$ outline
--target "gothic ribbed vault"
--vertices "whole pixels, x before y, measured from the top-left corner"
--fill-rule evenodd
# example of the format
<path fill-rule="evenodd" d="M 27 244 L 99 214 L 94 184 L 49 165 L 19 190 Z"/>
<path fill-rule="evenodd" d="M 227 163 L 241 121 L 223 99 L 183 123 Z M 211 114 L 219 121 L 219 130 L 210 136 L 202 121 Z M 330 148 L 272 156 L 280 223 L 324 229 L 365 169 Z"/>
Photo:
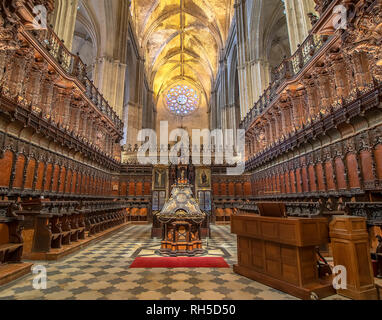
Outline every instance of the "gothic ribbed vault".
<path fill-rule="evenodd" d="M 223 47 L 228 34 L 234 11 L 233 0 L 155 0 L 133 0 L 131 9 L 140 43 L 145 55 L 147 75 L 156 97 L 160 96 L 164 92 L 173 84 L 177 82 L 187 82 L 197 88 L 206 95 L 207 101 L 218 69 L 219 52 Z"/>

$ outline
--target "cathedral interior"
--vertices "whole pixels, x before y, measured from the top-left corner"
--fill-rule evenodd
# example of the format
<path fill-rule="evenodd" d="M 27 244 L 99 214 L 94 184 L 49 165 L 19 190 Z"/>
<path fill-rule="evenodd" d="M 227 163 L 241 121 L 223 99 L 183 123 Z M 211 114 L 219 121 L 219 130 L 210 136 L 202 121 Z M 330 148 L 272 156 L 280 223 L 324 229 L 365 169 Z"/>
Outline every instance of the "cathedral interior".
<path fill-rule="evenodd" d="M 382 265 L 382 0 L 3 0 L 0 4 L 0 300 L 329 300 L 381 300 Z"/>

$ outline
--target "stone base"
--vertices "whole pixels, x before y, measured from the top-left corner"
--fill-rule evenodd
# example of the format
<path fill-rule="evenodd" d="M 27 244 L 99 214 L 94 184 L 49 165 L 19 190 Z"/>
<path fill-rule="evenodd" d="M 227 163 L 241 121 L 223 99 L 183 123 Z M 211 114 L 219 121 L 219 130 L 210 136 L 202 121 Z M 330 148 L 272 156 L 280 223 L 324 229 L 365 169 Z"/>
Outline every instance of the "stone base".
<path fill-rule="evenodd" d="M 172 251 L 168 249 L 158 249 L 160 250 L 156 250 L 155 253 L 162 256 L 173 257 L 188 256 L 186 257 L 201 256 L 208 254 L 208 251 L 203 249 L 197 249 L 190 251 Z"/>
<path fill-rule="evenodd" d="M 147 225 L 152 223 L 148 221 L 147 221 L 130 221 L 130 224 L 135 225 Z"/>
<path fill-rule="evenodd" d="M 21 277 L 30 273 L 31 271 L 32 263 L 23 263 L 19 262 L 21 263 L 9 263 L 2 265 L 0 265 L 0 285 L 3 285 L 15 280 Z"/>

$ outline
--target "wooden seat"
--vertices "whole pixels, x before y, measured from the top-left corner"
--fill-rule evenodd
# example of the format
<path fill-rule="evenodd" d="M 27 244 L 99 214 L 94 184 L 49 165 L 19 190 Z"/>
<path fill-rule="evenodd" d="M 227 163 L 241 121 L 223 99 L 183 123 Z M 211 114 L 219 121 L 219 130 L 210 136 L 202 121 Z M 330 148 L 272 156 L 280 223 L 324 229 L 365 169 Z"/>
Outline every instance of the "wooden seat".
<path fill-rule="evenodd" d="M 231 208 L 225 208 L 224 211 L 224 221 L 226 222 L 230 222 L 231 218 L 233 212 Z"/>
<path fill-rule="evenodd" d="M 9 243 L 5 244 L 0 244 L 0 251 L 12 251 L 10 252 L 14 251 L 23 246 L 23 244 L 16 244 L 12 243 Z"/>
<path fill-rule="evenodd" d="M 131 211 L 131 221 L 138 221 L 139 215 L 139 209 L 137 208 L 132 208 Z"/>
<path fill-rule="evenodd" d="M 13 202 L 0 202 L 0 208 L 4 214 L 0 216 L 0 264 L 12 262 L 19 262 L 21 259 L 23 248 L 23 240 L 21 234 L 21 230 L 22 230 L 19 226 L 20 221 L 25 218 L 22 216 L 18 216 L 13 213 Z"/>
<path fill-rule="evenodd" d="M 8 244 L 1 244 L 0 247 L 0 263 L 15 262 L 16 262 L 20 261 L 21 255 L 20 251 L 22 252 L 23 245 L 22 243 L 18 244 L 10 243 L 6 243 Z"/>
<path fill-rule="evenodd" d="M 219 221 L 224 221 L 224 210 L 221 208 L 216 208 L 215 213 L 216 217 L 216 221 L 221 222 Z"/>
<path fill-rule="evenodd" d="M 139 212 L 139 220 L 142 221 L 147 221 L 147 212 L 148 212 L 147 208 L 141 208 Z"/>

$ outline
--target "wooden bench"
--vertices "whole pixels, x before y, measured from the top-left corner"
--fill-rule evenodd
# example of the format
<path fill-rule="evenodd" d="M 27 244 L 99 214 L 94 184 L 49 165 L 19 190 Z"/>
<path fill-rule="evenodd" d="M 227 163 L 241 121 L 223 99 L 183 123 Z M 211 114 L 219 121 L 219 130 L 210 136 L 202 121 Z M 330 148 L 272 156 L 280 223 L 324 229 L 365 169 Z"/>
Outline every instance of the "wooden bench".
<path fill-rule="evenodd" d="M 124 223 L 126 221 L 125 206 L 125 202 L 121 201 L 97 201 L 89 203 L 83 203 L 83 207 L 81 210 L 85 216 L 85 220 L 86 230 L 88 231 L 88 235 L 91 236 L 106 230 Z"/>
<path fill-rule="evenodd" d="M 0 201 L 0 264 L 20 262 L 23 250 L 22 228 L 20 225 L 20 221 L 24 220 L 24 216 L 18 216 L 15 212 L 19 208 L 13 202 L 5 201 Z"/>
<path fill-rule="evenodd" d="M 83 226 L 80 227 L 76 221 L 81 214 L 77 212 L 77 208 L 80 202 L 74 201 L 53 201 L 39 199 L 23 202 L 23 215 L 31 215 L 35 217 L 35 231 L 33 240 L 32 251 L 35 252 L 48 252 L 52 249 L 60 249 L 64 245 L 69 245 L 73 242 L 78 241 L 80 234 L 84 233 L 85 227 Z"/>

